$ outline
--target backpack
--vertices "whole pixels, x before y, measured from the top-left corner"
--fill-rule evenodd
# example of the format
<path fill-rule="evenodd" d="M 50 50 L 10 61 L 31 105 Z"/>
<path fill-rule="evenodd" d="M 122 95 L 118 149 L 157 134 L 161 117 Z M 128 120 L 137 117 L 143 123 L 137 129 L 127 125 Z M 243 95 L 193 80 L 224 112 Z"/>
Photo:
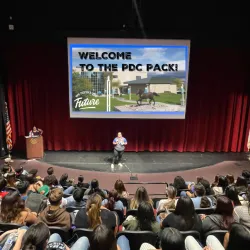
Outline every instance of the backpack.
<path fill-rule="evenodd" d="M 42 211 L 47 207 L 47 197 L 41 194 L 32 192 L 28 196 L 25 203 L 26 207 L 29 208 L 32 212 L 36 212 L 38 214 Z"/>

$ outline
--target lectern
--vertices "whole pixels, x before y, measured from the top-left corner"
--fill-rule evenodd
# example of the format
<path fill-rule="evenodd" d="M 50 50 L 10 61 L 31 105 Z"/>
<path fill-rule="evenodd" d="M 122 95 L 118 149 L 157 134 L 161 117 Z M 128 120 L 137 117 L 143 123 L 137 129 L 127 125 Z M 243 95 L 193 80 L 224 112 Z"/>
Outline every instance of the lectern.
<path fill-rule="evenodd" d="M 39 137 L 26 137 L 26 153 L 27 159 L 36 159 L 43 158 L 44 154 L 44 150 L 43 137 L 41 136 L 37 136 Z"/>

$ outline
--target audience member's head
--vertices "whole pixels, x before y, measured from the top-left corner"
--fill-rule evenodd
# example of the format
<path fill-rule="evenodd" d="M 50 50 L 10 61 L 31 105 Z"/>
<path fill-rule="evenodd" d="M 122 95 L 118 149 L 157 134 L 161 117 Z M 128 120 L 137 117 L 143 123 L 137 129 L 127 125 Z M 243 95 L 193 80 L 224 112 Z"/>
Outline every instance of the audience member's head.
<path fill-rule="evenodd" d="M 65 186 L 67 183 L 68 178 L 68 174 L 66 173 L 64 173 L 61 177 L 59 181 L 59 182 L 61 186 Z"/>
<path fill-rule="evenodd" d="M 48 187 L 52 187 L 52 186 L 57 184 L 57 180 L 55 176 L 53 175 L 49 175 L 44 178 L 44 183 L 43 181 L 44 185 L 50 186 Z"/>
<path fill-rule="evenodd" d="M 87 201 L 86 208 L 86 209 L 90 224 L 90 228 L 94 229 L 96 226 L 101 224 L 100 213 L 100 211 L 102 200 L 101 196 L 96 193 L 93 193 L 95 194 L 90 195 Z"/>
<path fill-rule="evenodd" d="M 123 192 L 126 192 L 126 189 L 122 180 L 117 180 L 114 185 L 114 189 L 118 192 L 119 195 L 122 195 Z"/>
<path fill-rule="evenodd" d="M 90 250 L 117 250 L 117 244 L 115 236 L 113 231 L 102 224 L 103 225 L 98 225 L 94 230 L 93 235 L 90 239 Z"/>
<path fill-rule="evenodd" d="M 38 172 L 38 170 L 36 169 L 31 169 L 29 172 L 29 174 L 32 174 L 34 178 L 35 178 Z"/>
<path fill-rule="evenodd" d="M 207 180 L 203 178 L 202 178 L 199 183 L 203 185 L 205 189 L 205 195 L 213 195 L 213 190 L 212 192 L 211 186 L 208 180 Z"/>
<path fill-rule="evenodd" d="M 206 191 L 205 192 L 205 188 L 202 184 L 198 183 L 200 184 L 195 184 L 194 188 L 195 192 L 195 194 L 197 197 L 201 197 L 204 196 Z"/>
<path fill-rule="evenodd" d="M 76 202 L 81 202 L 83 198 L 85 190 L 84 192 L 84 190 L 80 188 L 76 188 L 73 192 L 73 197 Z"/>
<path fill-rule="evenodd" d="M 50 236 L 50 232 L 48 226 L 42 222 L 40 222 L 38 223 L 33 225 L 29 227 L 29 228 L 25 233 L 23 237 L 22 242 L 21 249 L 24 250 L 42 250 L 46 249 L 46 246 Z"/>
<path fill-rule="evenodd" d="M 177 189 L 177 191 L 181 189 L 186 189 L 187 187 L 184 179 L 182 179 L 184 178 L 180 176 L 176 176 L 174 180 L 173 186 Z"/>
<path fill-rule="evenodd" d="M 30 184 L 31 185 L 37 182 L 37 179 L 33 176 L 34 175 L 29 173 L 26 177 L 26 179 Z"/>
<path fill-rule="evenodd" d="M 78 181 L 79 183 L 83 183 L 84 179 L 85 178 L 81 175 L 78 176 Z"/>
<path fill-rule="evenodd" d="M 153 208 L 151 204 L 148 202 L 141 202 L 139 205 L 137 214 L 137 218 L 139 225 L 140 230 L 143 231 L 152 231 L 152 222 L 155 222 L 156 220 L 154 214 Z"/>
<path fill-rule="evenodd" d="M 15 192 L 10 192 L 6 195 L 4 197 L 2 200 L 1 205 L 1 221 L 5 223 L 10 223 L 20 215 L 21 211 L 23 211 L 25 208 L 25 204 L 20 195 L 18 191 L 13 191 Z"/>
<path fill-rule="evenodd" d="M 218 185 L 217 186 L 222 188 L 223 191 L 223 193 L 228 185 L 228 181 L 226 177 L 224 176 L 219 176 L 218 183 Z"/>
<path fill-rule="evenodd" d="M 236 185 L 238 187 L 242 186 L 247 187 L 248 186 L 246 178 L 242 176 L 240 176 L 237 178 Z"/>
<path fill-rule="evenodd" d="M 94 190 L 99 189 L 99 181 L 97 179 L 93 179 L 91 182 L 91 186 L 90 184 L 92 190 L 93 188 Z"/>
<path fill-rule="evenodd" d="M 55 188 L 51 190 L 50 190 L 48 198 L 49 198 L 49 201 L 52 206 L 60 206 L 63 196 L 63 192 L 61 188 Z"/>
<path fill-rule="evenodd" d="M 234 184 L 234 176 L 230 174 L 229 175 L 228 173 L 226 177 L 229 185 Z"/>
<path fill-rule="evenodd" d="M 147 190 L 146 191 L 145 187 L 141 186 L 142 187 L 137 188 L 136 192 L 133 199 L 132 199 L 130 204 L 131 208 L 136 209 L 137 209 L 140 203 L 144 201 L 145 202 L 149 202 L 150 200 Z"/>
<path fill-rule="evenodd" d="M 210 200 L 209 201 L 208 197 L 204 196 L 201 198 L 200 207 L 201 208 L 207 208 L 211 207 Z"/>
<path fill-rule="evenodd" d="M 222 225 L 225 230 L 230 229 L 231 225 L 234 221 L 233 214 L 233 205 L 231 200 L 227 197 L 223 195 L 217 198 L 217 205 L 215 210 L 215 214 L 219 214 L 223 216 L 223 221 L 221 227 Z"/>
<path fill-rule="evenodd" d="M 10 187 L 15 187 L 16 180 L 16 176 L 14 172 L 10 172 L 12 173 L 8 173 L 6 178 L 7 182 L 7 185 Z"/>
<path fill-rule="evenodd" d="M 182 235 L 177 229 L 169 227 L 170 228 L 164 228 L 160 236 L 160 245 L 162 250 L 185 250 L 185 247 L 184 238 Z"/>
<path fill-rule="evenodd" d="M 237 189 L 234 185 L 231 185 L 230 187 L 229 185 L 225 191 L 225 195 L 232 201 L 234 206 L 238 206 L 241 205 L 238 195 L 239 195 L 239 193 Z"/>
<path fill-rule="evenodd" d="M 250 171 L 248 170 L 244 170 L 242 171 L 242 175 L 248 182 L 250 179 Z"/>
<path fill-rule="evenodd" d="M 47 170 L 47 174 L 49 175 L 53 175 L 54 174 L 54 170 L 53 167 L 49 167 Z"/>
<path fill-rule="evenodd" d="M 17 189 L 21 195 L 25 195 L 26 194 L 29 187 L 29 182 L 27 181 L 19 181 L 16 186 Z"/>
<path fill-rule="evenodd" d="M 112 211 L 114 210 L 115 204 L 118 200 L 119 199 L 118 194 L 118 192 L 115 189 L 111 190 L 108 194 L 108 201 L 105 205 L 106 208 Z"/>
<path fill-rule="evenodd" d="M 21 175 L 23 171 L 23 167 L 21 166 L 19 166 L 19 167 L 15 169 L 16 175 L 17 177 Z"/>
<path fill-rule="evenodd" d="M 233 223 L 231 228 L 230 233 L 228 245 L 227 250 L 233 250 L 237 249 L 242 250 L 249 250 L 250 242 L 250 231 L 248 228 L 241 224 L 235 223 Z"/>
<path fill-rule="evenodd" d="M 175 187 L 173 186 L 168 186 L 166 189 L 166 194 L 167 198 L 171 199 L 175 199 L 177 195 L 177 191 Z"/>

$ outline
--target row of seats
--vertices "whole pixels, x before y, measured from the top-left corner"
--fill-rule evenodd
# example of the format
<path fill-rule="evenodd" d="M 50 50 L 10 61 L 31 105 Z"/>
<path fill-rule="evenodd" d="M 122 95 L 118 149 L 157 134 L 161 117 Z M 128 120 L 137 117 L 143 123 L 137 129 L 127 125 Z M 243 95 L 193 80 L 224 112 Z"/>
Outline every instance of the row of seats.
<path fill-rule="evenodd" d="M 127 237 L 130 243 L 130 248 L 134 250 L 139 250 L 142 243 L 148 243 L 158 247 L 159 235 L 150 231 L 123 231 L 117 233 L 117 238 L 123 235 Z M 93 233 L 93 230 L 89 229 L 80 228 L 69 230 L 64 229 L 59 227 L 49 227 L 51 234 L 57 233 L 61 236 L 63 241 L 66 243 L 75 237 L 78 238 L 84 236 L 90 239 Z M 207 233 L 203 235 L 196 231 L 180 231 L 184 238 L 190 235 L 199 241 L 204 243 L 206 238 L 210 235 L 213 235 L 223 244 L 224 237 L 227 232 L 226 230 L 215 230 Z M 6 231 L 19 228 L 22 226 L 17 224 L 11 223 L 0 223 L 0 234 Z"/>

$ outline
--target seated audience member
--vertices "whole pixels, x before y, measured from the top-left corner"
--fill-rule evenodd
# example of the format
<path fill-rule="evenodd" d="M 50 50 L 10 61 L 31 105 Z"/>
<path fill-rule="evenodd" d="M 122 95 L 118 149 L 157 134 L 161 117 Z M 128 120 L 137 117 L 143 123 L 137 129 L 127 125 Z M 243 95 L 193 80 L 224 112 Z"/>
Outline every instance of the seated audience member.
<path fill-rule="evenodd" d="M 99 188 L 99 183 L 97 179 L 93 179 L 91 182 L 90 187 L 85 191 L 85 195 L 91 195 L 95 193 L 99 194 L 102 198 L 102 199 L 106 199 L 107 197 L 107 193 L 103 190 Z"/>
<path fill-rule="evenodd" d="M 205 233 L 206 233 L 213 230 L 230 230 L 232 223 L 234 223 L 233 210 L 233 205 L 231 201 L 228 197 L 224 196 L 219 196 L 217 199 L 217 205 L 214 214 L 203 216 L 202 226 L 204 234 Z"/>
<path fill-rule="evenodd" d="M 50 205 L 41 212 L 38 218 L 38 221 L 41 221 L 45 223 L 49 226 L 53 226 L 66 228 L 69 229 L 71 228 L 71 222 L 70 213 L 66 212 L 64 208 L 60 208 L 61 200 L 62 202 L 63 192 L 61 188 L 55 188 L 50 191 L 49 194 L 48 198 L 49 198 Z"/>
<path fill-rule="evenodd" d="M 20 195 L 18 191 L 14 191 L 7 194 L 2 200 L 1 207 L 1 211 L 0 218 L 2 222 L 7 223 L 16 223 L 22 225 L 30 225 L 36 223 L 37 219 L 36 215 L 30 211 L 31 210 L 27 208 L 26 209 L 24 200 L 22 200 Z"/>
<path fill-rule="evenodd" d="M 241 206 L 241 202 L 240 202 L 238 194 L 239 194 L 239 193 L 236 187 L 234 186 L 236 185 L 231 185 L 227 187 L 225 191 L 225 195 L 233 202 L 233 206 L 235 207 L 237 206 Z"/>
<path fill-rule="evenodd" d="M 25 172 L 23 171 L 23 167 L 21 166 L 19 166 L 19 167 L 15 169 L 16 179 L 23 181 L 27 180 L 26 179 L 26 175 L 22 172 Z"/>
<path fill-rule="evenodd" d="M 194 204 L 195 209 L 196 208 L 200 208 L 201 200 L 201 199 L 205 194 L 205 189 L 203 185 L 201 184 L 196 184 L 194 187 L 194 198 L 191 198 Z M 210 201 L 210 207 L 214 206 L 213 205 L 212 202 L 210 198 L 207 199 Z"/>
<path fill-rule="evenodd" d="M 78 178 L 78 183 L 74 186 L 76 187 L 88 189 L 89 188 L 89 184 L 88 183 L 84 183 L 84 178 L 81 174 Z"/>
<path fill-rule="evenodd" d="M 117 180 L 114 185 L 114 189 L 118 192 L 118 196 L 121 198 L 128 198 L 129 196 L 129 194 L 126 189 L 122 180 Z"/>
<path fill-rule="evenodd" d="M 103 200 L 102 203 L 102 205 L 111 211 L 115 210 L 119 210 L 123 211 L 124 209 L 123 203 L 119 200 L 118 194 L 116 190 L 111 190 L 108 194 L 108 198 Z"/>
<path fill-rule="evenodd" d="M 207 196 L 203 196 L 202 198 L 201 196 L 200 208 L 210 208 L 211 206 L 211 204 L 209 198 Z"/>
<path fill-rule="evenodd" d="M 177 203 L 176 208 L 174 212 L 169 214 L 163 221 L 161 225 L 162 228 L 168 227 L 172 227 L 177 229 L 181 231 L 195 230 L 196 231 L 201 232 L 202 228 L 202 222 L 199 215 L 195 212 L 194 204 L 193 203 L 190 197 L 180 197 L 180 198 Z"/>
<path fill-rule="evenodd" d="M 35 190 L 35 188 L 34 184 L 38 182 L 39 181 L 35 178 L 34 177 L 32 174 L 28 174 L 26 177 L 26 181 L 30 182 L 29 183 L 29 186 L 28 191 L 36 192 L 38 190 Z"/>
<path fill-rule="evenodd" d="M 153 208 L 153 202 L 151 198 L 150 200 L 150 198 L 147 191 L 144 187 L 139 187 L 136 191 L 136 192 L 133 198 L 131 199 L 130 204 L 130 209 L 138 209 L 139 206 L 141 202 L 149 202 L 152 206 Z"/>
<path fill-rule="evenodd" d="M 66 173 L 64 173 L 61 177 L 59 181 L 59 184 L 63 187 L 67 187 L 71 186 L 72 182 L 71 184 L 68 179 L 68 174 Z"/>
<path fill-rule="evenodd" d="M 213 191 L 209 182 L 209 181 L 203 178 L 197 183 L 198 185 L 198 183 L 203 185 L 205 189 L 205 195 L 207 196 L 211 196 L 214 195 L 214 191 Z M 210 198 L 212 197 L 208 197 Z"/>
<path fill-rule="evenodd" d="M 54 171 L 53 167 L 49 167 L 47 170 L 47 172 L 48 176 L 52 176 L 51 180 L 52 178 L 54 180 L 53 185 L 58 186 L 58 181 L 55 175 L 54 176 Z"/>
<path fill-rule="evenodd" d="M 218 182 L 216 186 L 213 187 L 214 194 L 216 195 L 220 195 L 224 194 L 225 190 L 228 185 L 228 181 L 226 177 L 224 176 L 219 176 L 218 178 Z"/>
<path fill-rule="evenodd" d="M 64 243 L 63 243 L 61 238 L 59 234 L 53 233 L 55 234 L 50 235 L 50 231 L 48 227 L 45 223 L 41 222 L 40 222 L 35 225 L 33 225 L 26 231 L 21 240 L 17 241 L 15 245 L 14 250 L 16 249 L 29 250 L 33 249 L 42 250 L 53 250 L 58 249 L 65 250 L 69 250 L 69 247 Z M 70 249 L 73 250 L 87 250 L 89 245 L 88 239 L 85 237 L 80 237 L 73 245 Z"/>
<path fill-rule="evenodd" d="M 227 174 L 226 177 L 228 182 L 228 186 L 229 185 L 235 184 L 234 176 L 230 174 Z"/>
<path fill-rule="evenodd" d="M 87 198 L 84 198 L 84 193 L 85 191 L 81 188 L 77 187 L 79 188 L 75 188 L 73 192 L 73 195 L 69 197 L 63 199 L 67 200 L 66 201 L 66 207 L 71 207 L 69 206 L 76 207 L 84 207 L 86 206 Z"/>
<path fill-rule="evenodd" d="M 240 176 L 237 178 L 236 185 L 235 183 L 238 192 L 240 193 L 245 192 L 247 192 L 248 188 L 247 180 L 242 176 Z"/>
<path fill-rule="evenodd" d="M 33 175 L 33 178 L 36 178 L 37 176 L 38 170 L 36 169 L 31 169 L 29 172 L 29 174 Z"/>
<path fill-rule="evenodd" d="M 16 176 L 14 172 L 10 172 L 12 173 L 8 173 L 6 177 L 7 182 L 7 186 L 5 187 L 12 188 L 16 188 Z"/>
<path fill-rule="evenodd" d="M 32 183 L 34 184 L 29 184 L 28 191 L 27 190 L 27 195 L 29 195 L 31 193 L 38 193 L 38 190 L 43 186 L 43 182 L 41 180 L 37 181 L 34 182 L 33 180 L 35 179 L 32 179 Z M 27 180 L 28 182 L 28 179 Z"/>
<path fill-rule="evenodd" d="M 134 231 L 151 231 L 157 233 L 160 231 L 160 225 L 156 220 L 154 213 L 153 208 L 151 204 L 147 202 L 141 202 L 139 205 L 137 215 L 136 217 L 130 216 L 128 216 L 126 220 L 122 224 L 125 230 Z"/>
<path fill-rule="evenodd" d="M 176 197 L 177 193 L 175 188 L 174 186 L 170 186 L 166 188 L 166 195 L 167 199 L 164 199 L 160 200 L 157 208 L 157 211 L 171 209 L 175 209 L 177 201 Z"/>
<path fill-rule="evenodd" d="M 53 175 L 49 175 L 45 177 L 43 183 L 45 185 L 49 186 L 51 188 L 55 186 L 57 186 L 58 182 L 55 176 Z"/>
<path fill-rule="evenodd" d="M 110 211 L 104 207 L 102 205 L 101 207 L 102 200 L 100 195 L 96 193 L 95 193 L 91 195 L 90 195 L 87 201 L 86 208 L 84 208 L 80 209 L 76 216 L 75 221 L 75 226 L 78 228 L 87 228 L 93 229 L 97 226 L 101 224 L 103 224 L 110 228 L 114 230 L 117 230 L 117 219 L 115 213 Z"/>
<path fill-rule="evenodd" d="M 160 250 L 185 250 L 185 247 L 184 238 L 180 232 L 177 229 L 173 228 L 166 228 L 161 232 L 160 237 Z M 148 243 L 143 243 L 140 248 L 140 250 L 149 250 L 156 249 L 155 247 Z M 191 239 L 194 240 L 196 239 Z M 192 250 L 194 249 L 189 249 Z"/>
<path fill-rule="evenodd" d="M 242 176 L 246 179 L 248 186 L 250 183 L 250 171 L 248 170 L 244 170 L 242 172 Z"/>
<path fill-rule="evenodd" d="M 180 193 L 182 189 L 187 189 L 188 187 L 184 179 L 180 176 L 176 176 L 174 180 L 173 186 L 176 188 L 177 192 L 177 196 L 180 196 Z"/>
<path fill-rule="evenodd" d="M 29 184 L 29 182 L 27 181 L 21 181 L 17 182 L 17 183 L 16 187 L 20 194 L 23 200 L 26 200 L 27 199 L 27 195 Z"/>
<path fill-rule="evenodd" d="M 94 229 L 93 236 L 90 240 L 90 250 L 130 250 L 130 247 L 128 239 L 123 235 L 121 236 L 116 240 L 116 238 L 113 231 L 109 228 L 104 225 L 99 225 Z"/>
<path fill-rule="evenodd" d="M 236 223 L 234 223 L 229 233 L 226 234 L 224 241 L 224 245 L 225 249 L 230 250 L 238 250 L 236 249 L 243 250 L 249 250 L 250 242 L 250 229 L 243 225 Z"/>
<path fill-rule="evenodd" d="M 248 205 L 236 206 L 234 209 L 233 215 L 236 222 L 237 222 L 244 225 L 250 229 L 250 202 L 248 202 Z M 248 201 L 250 201 L 250 191 L 249 193 L 248 191 L 247 196 Z"/>

